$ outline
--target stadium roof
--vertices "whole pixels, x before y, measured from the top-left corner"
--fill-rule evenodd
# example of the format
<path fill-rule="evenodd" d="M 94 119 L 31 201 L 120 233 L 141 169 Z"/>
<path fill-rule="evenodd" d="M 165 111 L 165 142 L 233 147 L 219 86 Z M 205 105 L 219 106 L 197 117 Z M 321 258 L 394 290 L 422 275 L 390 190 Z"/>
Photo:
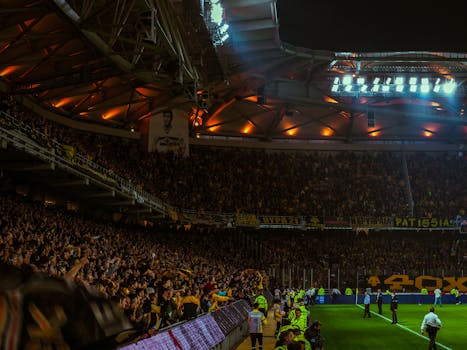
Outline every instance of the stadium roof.
<path fill-rule="evenodd" d="M 304 140 L 348 143 L 352 142 L 382 140 L 389 142 L 434 140 L 451 143 L 467 143 L 467 123 L 465 114 L 467 66 L 467 51 L 459 44 L 460 52 L 453 50 L 452 39 L 461 37 L 457 21 L 451 36 L 444 35 L 431 43 L 448 43 L 435 51 L 435 45 L 423 50 L 417 41 L 410 50 L 410 43 L 400 41 L 400 51 L 394 46 L 385 48 L 384 32 L 366 23 L 367 33 L 378 32 L 381 40 L 369 40 L 375 45 L 364 47 L 357 34 L 349 35 L 348 23 L 329 20 L 329 7 L 321 14 L 318 2 L 290 1 L 277 3 L 271 0 L 221 0 L 224 9 L 223 24 L 228 24 L 229 37 L 223 44 L 213 45 L 210 37 L 219 35 L 219 29 L 208 22 L 213 1 L 181 0 L 121 0 L 117 1 L 41 0 L 2 0 L 0 11 L 0 74 L 3 89 L 17 96 L 28 96 L 40 104 L 73 118 L 127 128 L 137 125 L 138 121 L 163 109 L 177 107 L 186 110 L 193 137 L 271 140 Z M 278 9 L 298 9 L 304 13 L 313 10 L 313 19 L 322 17 L 324 26 L 311 29 L 296 25 L 288 33 L 281 27 L 306 20 L 303 16 L 281 18 Z M 282 35 L 289 40 L 297 28 L 311 38 L 330 38 L 321 42 L 307 40 L 308 48 L 295 46 L 282 40 Z M 453 82 L 456 89 L 449 95 L 443 84 Z M 409 80 L 416 77 L 416 89 L 411 91 Z M 404 80 L 402 91 L 395 84 L 397 78 Z M 380 79 L 378 91 L 373 91 L 376 77 Z M 302 46 L 303 34 L 293 44 Z M 326 47 L 325 42 L 333 42 L 337 47 Z M 338 32 L 340 41 L 333 39 Z M 208 95 L 196 94 L 205 90 Z"/>

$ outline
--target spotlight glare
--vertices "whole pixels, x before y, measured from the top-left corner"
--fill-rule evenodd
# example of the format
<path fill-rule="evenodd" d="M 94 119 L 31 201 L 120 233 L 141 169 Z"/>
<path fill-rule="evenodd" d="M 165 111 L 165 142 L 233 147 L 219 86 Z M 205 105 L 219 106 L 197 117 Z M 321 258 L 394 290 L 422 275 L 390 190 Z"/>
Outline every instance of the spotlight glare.
<path fill-rule="evenodd" d="M 339 88 L 339 85 L 338 84 L 334 84 L 331 89 L 332 92 L 338 92 Z"/>
<path fill-rule="evenodd" d="M 335 77 L 334 80 L 334 84 L 339 84 L 340 80 L 339 77 Z"/>
<path fill-rule="evenodd" d="M 404 77 L 396 77 L 395 80 L 395 84 L 398 85 L 402 85 L 404 82 Z"/>
<path fill-rule="evenodd" d="M 427 84 L 423 84 L 423 82 L 420 88 L 420 92 L 423 93 L 428 93 L 430 90 L 430 86 Z"/>
<path fill-rule="evenodd" d="M 383 85 L 382 88 L 382 92 L 389 92 L 390 88 L 390 86 L 388 85 Z"/>
<path fill-rule="evenodd" d="M 222 5 L 218 2 L 213 2 L 211 5 L 211 22 L 213 22 L 219 25 L 222 23 L 224 10 L 223 11 Z"/>
<path fill-rule="evenodd" d="M 380 79 L 381 78 L 378 77 L 374 78 L 373 85 L 375 85 L 379 84 L 380 80 Z"/>
<path fill-rule="evenodd" d="M 343 83 L 344 85 L 348 85 L 352 83 L 352 77 L 351 75 L 347 75 L 343 77 Z"/>
<path fill-rule="evenodd" d="M 227 33 L 225 33 L 221 39 L 222 44 L 223 43 L 229 38 L 229 34 Z"/>
<path fill-rule="evenodd" d="M 365 79 L 364 77 L 361 77 L 357 78 L 357 84 L 359 85 L 363 85 L 365 83 Z"/>
<path fill-rule="evenodd" d="M 417 86 L 415 83 L 414 85 L 410 85 L 410 89 L 409 87 L 410 92 L 416 92 L 417 90 Z"/>
<path fill-rule="evenodd" d="M 223 34 L 228 30 L 229 26 L 227 23 L 224 23 L 220 28 L 220 30 L 219 28 L 221 34 Z"/>
<path fill-rule="evenodd" d="M 449 81 L 444 83 L 443 86 L 443 90 L 446 94 L 450 94 L 453 93 L 456 87 L 456 83 L 452 80 Z"/>
<path fill-rule="evenodd" d="M 416 85 L 417 83 L 417 79 L 418 81 L 417 77 L 410 77 L 409 81 L 409 85 Z"/>
<path fill-rule="evenodd" d="M 371 91 L 374 92 L 378 92 L 379 90 L 380 85 L 376 84 L 372 87 Z"/>
<path fill-rule="evenodd" d="M 396 92 L 403 92 L 404 88 L 404 85 L 396 85 Z"/>

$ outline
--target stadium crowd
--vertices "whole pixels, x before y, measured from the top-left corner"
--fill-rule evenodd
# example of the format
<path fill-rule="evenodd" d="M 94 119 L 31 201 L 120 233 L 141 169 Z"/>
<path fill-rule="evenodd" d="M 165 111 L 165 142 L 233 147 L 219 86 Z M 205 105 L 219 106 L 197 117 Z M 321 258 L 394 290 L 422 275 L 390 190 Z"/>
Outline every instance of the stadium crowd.
<path fill-rule="evenodd" d="M 81 215 L 9 195 L 2 195 L 0 202 L 0 261 L 61 278 L 71 278 L 83 284 L 90 284 L 118 303 L 135 327 L 154 330 L 217 308 L 221 305 L 239 299 L 247 299 L 268 284 L 268 274 L 263 270 L 273 264 L 272 269 L 290 268 L 293 264 L 298 270 L 315 271 L 315 285 L 325 285 L 329 268 L 353 272 L 340 276 L 343 286 L 354 286 L 356 270 L 376 274 L 403 273 L 409 267 L 418 273 L 443 270 L 463 270 L 466 245 L 452 233 L 440 231 L 422 234 L 401 232 L 373 232 L 357 235 L 353 232 L 335 231 L 294 232 L 284 237 L 284 231 L 254 233 L 255 240 L 268 249 L 256 255 L 241 247 L 229 231 L 194 228 L 187 232 L 183 230 L 134 227 L 101 221 L 97 222 Z M 205 212 L 231 212 L 273 215 L 317 215 L 330 217 L 365 216 L 410 216 L 408 187 L 403 169 L 403 159 L 400 153 L 342 152 L 282 152 L 192 147 L 187 158 L 177 154 L 145 153 L 138 141 L 77 131 L 49 121 L 25 109 L 12 99 L 3 97 L 0 109 L 28 124 L 35 141 L 52 148 L 55 141 L 73 148 L 70 157 L 77 152 L 147 190 L 174 206 Z M 467 207 L 466 187 L 462 177 L 467 171 L 467 162 L 460 156 L 418 153 L 407 156 L 408 177 L 415 205 L 414 216 L 429 216 L 453 217 Z M 276 270 L 274 283 L 279 285 Z"/>
<path fill-rule="evenodd" d="M 212 311 L 229 302 L 254 295 L 268 281 L 265 272 L 255 268 L 260 267 L 260 263 L 247 254 L 237 251 L 237 246 L 228 235 L 215 234 L 212 230 L 170 231 L 123 226 L 101 220 L 97 223 L 79 214 L 52 207 L 13 195 L 2 195 L 0 202 L 0 261 L 32 271 L 41 271 L 50 276 L 73 279 L 79 283 L 92 285 L 120 305 L 135 326 L 150 329 L 158 329 L 183 319 L 193 318 L 202 312 Z"/>
<path fill-rule="evenodd" d="M 300 278 L 283 283 L 269 275 L 272 267 L 297 265 L 300 269 L 315 270 L 314 286 L 326 286 L 327 270 L 337 264 L 342 271 L 348 269 L 351 273 L 341 275 L 342 289 L 355 286 L 355 271 L 365 271 L 369 274 L 390 273 L 412 273 L 404 270 L 408 266 L 418 273 L 423 270 L 430 274 L 441 267 L 448 273 L 464 269 L 463 258 L 467 251 L 466 243 L 451 233 L 377 232 L 367 234 L 341 231 L 311 232 L 272 230 L 243 232 L 251 239 L 246 241 L 234 235 L 239 230 L 177 227 L 159 228 L 115 223 L 101 219 L 97 221 L 80 213 L 59 208 L 13 194 L 3 194 L 0 199 L 0 262 L 6 262 L 27 271 L 39 271 L 55 278 L 72 279 L 79 284 L 92 286 L 117 303 L 134 327 L 149 336 L 162 328 L 216 309 L 240 298 L 252 302 L 262 288 L 275 289 L 275 297 L 281 300 L 280 316 L 274 312 L 274 319 L 283 326 L 277 326 L 278 345 L 313 342 L 320 344 L 319 324 L 311 320 L 308 306 L 303 307 L 304 291 L 287 287 L 304 285 Z M 249 250 L 245 245 L 260 242 L 269 249 Z"/>
<path fill-rule="evenodd" d="M 176 154 L 146 153 L 138 141 L 77 131 L 49 121 L 24 108 L 11 98 L 4 96 L 0 104 L 2 109 L 44 134 L 48 140 L 54 140 L 72 147 L 77 152 L 154 194 L 175 207 L 203 212 L 236 212 L 269 215 L 315 215 L 323 217 L 349 217 L 354 215 L 378 217 L 411 216 L 407 183 L 409 178 L 414 202 L 413 216 L 418 217 L 443 217 L 452 218 L 459 214 L 464 215 L 467 204 L 467 195 L 462 176 L 467 172 L 467 161 L 460 155 L 414 153 L 407 156 L 408 178 L 404 176 L 401 153 L 379 152 L 279 152 L 237 149 L 217 149 L 204 147 L 191 147 L 189 158 Z"/>

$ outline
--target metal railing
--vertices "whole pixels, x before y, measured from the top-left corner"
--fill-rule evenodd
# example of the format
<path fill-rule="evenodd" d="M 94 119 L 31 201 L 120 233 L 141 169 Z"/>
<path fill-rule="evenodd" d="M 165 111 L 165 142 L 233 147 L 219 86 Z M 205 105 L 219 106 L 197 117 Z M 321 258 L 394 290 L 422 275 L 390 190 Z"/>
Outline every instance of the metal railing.
<path fill-rule="evenodd" d="M 0 137 L 15 147 L 51 164 L 53 168 L 57 166 L 87 181 L 91 180 L 95 183 L 105 188 L 120 194 L 136 202 L 163 214 L 168 214 L 169 210 L 173 210 L 172 207 L 153 195 L 141 189 L 135 184 L 110 170 L 96 163 L 87 157 L 79 153 L 73 145 L 64 145 L 53 139 L 44 133 L 34 128 L 4 112 L 0 110 Z"/>

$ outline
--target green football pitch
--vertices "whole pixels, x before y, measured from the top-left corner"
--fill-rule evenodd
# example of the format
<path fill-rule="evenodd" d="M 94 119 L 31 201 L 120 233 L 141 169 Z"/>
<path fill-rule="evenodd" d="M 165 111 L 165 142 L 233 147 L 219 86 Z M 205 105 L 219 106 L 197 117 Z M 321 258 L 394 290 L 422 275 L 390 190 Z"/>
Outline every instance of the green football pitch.
<path fill-rule="evenodd" d="M 324 348 L 328 350 L 361 349 L 386 349 L 407 350 L 428 349 L 429 341 L 426 335 L 421 337 L 420 328 L 424 315 L 429 312 L 429 305 L 400 304 L 398 312 L 398 324 L 393 325 L 389 305 L 383 305 L 383 316 L 377 314 L 377 306 L 373 304 L 370 309 L 372 314 L 371 318 L 363 318 L 363 305 L 316 305 L 311 308 L 311 319 L 320 320 L 322 324 L 321 331 L 324 338 Z M 437 348 L 443 350 L 467 350 L 467 305 L 458 305 L 446 304 L 441 307 L 437 307 L 435 311 L 444 325 L 437 335 Z"/>

